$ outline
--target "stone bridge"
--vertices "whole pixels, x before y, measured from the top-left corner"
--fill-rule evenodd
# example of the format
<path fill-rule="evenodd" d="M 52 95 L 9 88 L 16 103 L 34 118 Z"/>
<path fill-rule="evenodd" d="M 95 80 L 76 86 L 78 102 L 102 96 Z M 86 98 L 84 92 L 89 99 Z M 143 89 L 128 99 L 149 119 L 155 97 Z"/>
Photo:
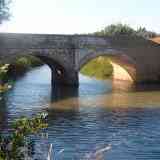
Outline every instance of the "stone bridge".
<path fill-rule="evenodd" d="M 105 37 L 85 35 L 67 35 L 33 34 L 27 34 L 5 33 L 0 33 L 0 61 L 6 63 L 10 63 L 15 58 L 27 55 L 31 55 L 37 57 L 45 63 L 51 68 L 52 74 L 52 80 L 55 84 L 74 85 L 78 85 L 79 81 L 78 74 L 79 70 L 89 61 L 94 58 L 100 56 L 109 56 L 114 71 L 113 76 L 114 79 L 125 80 L 130 81 L 134 83 L 147 82 L 156 82 L 160 81 L 160 45 L 148 40 L 135 36 L 128 37 L 123 35 L 114 37 Z"/>

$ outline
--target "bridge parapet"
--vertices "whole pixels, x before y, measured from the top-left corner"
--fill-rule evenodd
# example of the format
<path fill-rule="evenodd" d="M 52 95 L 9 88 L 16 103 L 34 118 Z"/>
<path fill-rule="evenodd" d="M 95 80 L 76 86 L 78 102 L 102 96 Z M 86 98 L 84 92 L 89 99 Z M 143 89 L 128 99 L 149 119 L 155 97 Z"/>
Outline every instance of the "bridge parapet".
<path fill-rule="evenodd" d="M 59 35 L 39 34 L 25 34 L 7 33 L 0 33 L 0 48 L 14 49 L 18 48 L 18 49 L 22 48 L 26 49 L 25 48 L 29 49 L 40 48 L 51 49 L 56 48 L 61 49 L 67 48 L 71 48 L 71 40 L 72 36 L 63 35 Z"/>
<path fill-rule="evenodd" d="M 104 48 L 110 48 L 111 46 L 110 42 L 108 38 L 102 37 L 91 36 L 89 35 L 90 36 L 84 35 L 86 36 L 79 35 L 81 36 L 74 36 L 72 37 L 73 41 L 74 44 L 76 49 L 83 49 L 81 48 L 85 49 L 83 48 L 89 49 Z"/>

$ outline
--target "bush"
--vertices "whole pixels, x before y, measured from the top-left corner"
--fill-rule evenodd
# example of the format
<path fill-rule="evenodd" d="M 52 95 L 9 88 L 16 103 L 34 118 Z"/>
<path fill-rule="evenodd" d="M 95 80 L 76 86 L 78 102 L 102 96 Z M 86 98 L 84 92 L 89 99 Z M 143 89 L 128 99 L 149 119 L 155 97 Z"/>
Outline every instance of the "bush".
<path fill-rule="evenodd" d="M 129 26 L 125 24 L 126 25 L 120 24 L 112 24 L 106 27 L 102 30 L 98 32 L 95 32 L 95 35 L 105 36 L 109 36 L 122 35 L 131 35 L 135 34 L 135 31 Z"/>
<path fill-rule="evenodd" d="M 4 93 L 6 91 L 10 88 L 11 88 L 11 85 L 8 84 L 8 79 L 7 81 L 8 77 L 7 75 L 9 64 L 3 64 L 5 65 L 1 65 L 0 68 L 0 93 Z M 0 101 L 2 99 L 0 96 Z"/>
<path fill-rule="evenodd" d="M 46 118 L 47 114 L 45 113 L 44 113 L 37 115 L 38 116 L 32 118 L 28 118 L 24 117 L 19 119 L 14 122 L 11 129 L 12 129 L 12 134 L 11 132 L 8 136 L 4 135 L 0 135 L 0 160 L 23 160 L 25 156 L 27 148 L 26 147 L 28 146 L 25 146 L 25 138 L 30 135 L 33 134 L 37 134 L 40 130 L 45 128 L 48 126 L 46 122 Z"/>
<path fill-rule="evenodd" d="M 147 39 L 152 38 L 158 35 L 155 32 L 147 31 L 146 28 L 142 27 L 140 27 L 136 30 L 135 30 L 128 25 L 119 23 L 120 24 L 112 24 L 108 26 L 107 26 L 103 29 L 100 31 L 94 33 L 94 35 L 103 36 L 113 36 L 120 35 L 135 36 L 139 36 Z"/>
<path fill-rule="evenodd" d="M 30 57 L 32 56 L 28 56 L 26 57 L 22 57 L 17 59 L 14 63 L 10 64 L 9 70 L 8 71 L 8 75 L 11 77 L 15 77 L 19 76 L 23 74 L 27 71 L 34 67 L 35 67 L 39 66 L 43 64 L 38 58 Z"/>
<path fill-rule="evenodd" d="M 35 67 L 43 65 L 43 62 L 37 58 L 33 57 L 28 57 L 30 56 L 26 57 L 30 65 L 30 67 Z"/>

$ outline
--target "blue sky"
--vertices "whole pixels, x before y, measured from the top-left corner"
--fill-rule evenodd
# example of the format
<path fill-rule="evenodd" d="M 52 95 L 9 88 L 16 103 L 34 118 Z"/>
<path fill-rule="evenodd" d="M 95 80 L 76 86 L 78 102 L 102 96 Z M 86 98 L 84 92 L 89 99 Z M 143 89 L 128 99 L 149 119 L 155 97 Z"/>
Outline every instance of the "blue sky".
<path fill-rule="evenodd" d="M 0 28 L 0 32 L 17 32 L 24 33 L 22 32 L 33 33 L 44 33 L 63 34 L 86 33 L 93 32 L 99 30 L 112 23 L 119 23 L 119 22 L 128 24 L 135 28 L 139 26 L 145 26 L 147 29 L 158 32 L 160 33 L 160 11 L 159 13 L 160 0 L 13 0 L 11 7 L 11 12 L 12 16 L 9 22 L 5 22 Z"/>

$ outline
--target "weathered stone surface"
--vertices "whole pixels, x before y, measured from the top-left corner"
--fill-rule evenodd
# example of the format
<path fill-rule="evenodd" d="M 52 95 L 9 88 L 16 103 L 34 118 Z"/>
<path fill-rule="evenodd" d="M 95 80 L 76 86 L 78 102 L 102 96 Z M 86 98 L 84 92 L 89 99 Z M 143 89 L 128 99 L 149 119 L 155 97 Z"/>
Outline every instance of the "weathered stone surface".
<path fill-rule="evenodd" d="M 124 80 L 130 80 L 136 83 L 140 82 L 153 81 L 160 81 L 160 45 L 148 40 L 138 37 L 129 37 L 125 36 L 111 37 L 102 37 L 82 35 L 63 35 L 29 34 L 3 33 L 0 33 L 0 61 L 7 62 L 12 61 L 15 57 L 27 55 L 32 55 L 37 57 L 49 65 L 53 73 L 53 80 L 55 84 L 59 84 L 78 85 L 78 73 L 81 67 L 86 64 L 90 60 L 98 56 L 106 55 L 111 57 L 111 61 L 115 68 L 115 75 L 112 77 Z M 119 65 L 121 69 L 117 67 Z"/>

